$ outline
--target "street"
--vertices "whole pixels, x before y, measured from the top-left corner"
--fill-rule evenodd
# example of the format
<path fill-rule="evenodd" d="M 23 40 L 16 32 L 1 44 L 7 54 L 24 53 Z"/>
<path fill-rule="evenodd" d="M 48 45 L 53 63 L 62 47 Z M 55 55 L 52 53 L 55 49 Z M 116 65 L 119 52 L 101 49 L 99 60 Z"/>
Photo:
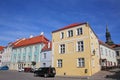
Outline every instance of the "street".
<path fill-rule="evenodd" d="M 19 72 L 15 71 L 11 71 L 7 70 L 9 71 L 0 71 L 0 80 L 83 80 L 81 79 L 77 78 L 61 77 L 53 77 L 55 78 L 51 77 L 46 78 L 42 77 L 35 77 L 34 78 L 33 73 Z M 85 80 L 87 79 L 83 79 L 84 80 Z"/>
<path fill-rule="evenodd" d="M 46 78 L 42 77 L 34 77 L 33 73 L 25 72 L 12 71 L 8 70 L 9 71 L 0 71 L 0 80 L 120 80 L 120 74 L 114 75 L 113 74 L 115 73 L 111 72 L 113 73 L 106 71 L 102 71 L 91 77 L 87 79 L 88 78 L 82 77 L 83 78 L 79 77 L 62 77 L 58 76 L 54 77 L 50 77 Z M 110 75 L 108 76 L 107 77 L 106 79 L 105 76 L 107 75 Z"/>

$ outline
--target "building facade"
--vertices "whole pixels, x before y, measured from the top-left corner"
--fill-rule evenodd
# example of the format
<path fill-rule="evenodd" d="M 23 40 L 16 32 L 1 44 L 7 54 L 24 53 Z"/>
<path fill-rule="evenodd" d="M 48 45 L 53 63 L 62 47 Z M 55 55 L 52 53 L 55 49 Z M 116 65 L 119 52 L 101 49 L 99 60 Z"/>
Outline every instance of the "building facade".
<path fill-rule="evenodd" d="M 27 67 L 33 67 L 32 62 L 35 62 L 36 63 L 35 67 L 37 68 L 40 67 L 40 53 L 42 49 L 45 45 L 46 44 L 50 41 L 42 35 L 38 35 L 40 36 L 31 37 L 26 39 L 24 39 L 20 41 L 16 44 L 14 44 L 13 49 L 11 61 L 11 67 L 12 71 L 14 68 L 15 70 Z"/>
<path fill-rule="evenodd" d="M 101 41 L 99 41 L 100 47 L 100 52 L 101 58 L 100 56 L 101 65 L 101 69 L 104 69 L 102 70 L 107 69 L 117 66 L 117 62 L 115 50 L 113 48 Z"/>
<path fill-rule="evenodd" d="M 4 47 L 2 46 L 0 46 L 0 66 L 2 66 L 2 57 L 4 49 Z"/>
<path fill-rule="evenodd" d="M 112 45 L 112 48 L 116 51 L 116 55 L 118 67 L 120 67 L 120 44 L 116 44 Z"/>
<path fill-rule="evenodd" d="M 48 67 L 52 66 L 52 56 L 53 58 L 52 53 L 52 43 L 50 42 L 44 46 L 40 54 L 41 58 L 40 56 L 40 63 L 41 67 Z"/>
<path fill-rule="evenodd" d="M 11 60 L 12 48 L 12 43 L 7 43 L 9 44 L 5 47 L 4 48 L 3 54 L 2 57 L 2 65 L 5 66 L 5 65 L 9 67 L 10 67 Z"/>
<path fill-rule="evenodd" d="M 90 76 L 94 74 L 99 71 L 100 71 L 100 65 L 99 61 L 100 57 L 99 52 L 99 44 L 98 39 L 94 32 L 91 28 L 88 23 L 75 23 L 77 24 L 72 24 L 64 27 L 60 29 L 56 30 L 52 32 L 52 53 L 54 57 L 53 58 L 53 65 L 56 69 L 56 75 L 65 76 Z"/>

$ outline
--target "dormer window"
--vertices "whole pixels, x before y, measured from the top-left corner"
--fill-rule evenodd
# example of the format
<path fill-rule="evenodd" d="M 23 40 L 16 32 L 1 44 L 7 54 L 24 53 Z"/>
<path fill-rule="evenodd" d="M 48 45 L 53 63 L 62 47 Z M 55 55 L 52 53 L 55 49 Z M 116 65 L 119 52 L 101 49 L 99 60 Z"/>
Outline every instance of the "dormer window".
<path fill-rule="evenodd" d="M 69 30 L 68 33 L 68 37 L 72 37 L 73 35 L 73 30 Z"/>

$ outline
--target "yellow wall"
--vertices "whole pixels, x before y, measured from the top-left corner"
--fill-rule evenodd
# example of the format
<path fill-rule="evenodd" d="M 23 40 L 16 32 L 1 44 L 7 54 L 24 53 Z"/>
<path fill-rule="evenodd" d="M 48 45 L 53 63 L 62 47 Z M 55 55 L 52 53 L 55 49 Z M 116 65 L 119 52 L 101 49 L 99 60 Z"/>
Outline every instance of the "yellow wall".
<path fill-rule="evenodd" d="M 92 53 L 91 48 L 91 43 L 95 43 L 94 44 L 95 49 L 99 47 L 99 44 L 97 44 L 97 40 L 98 41 L 95 35 L 94 36 L 94 32 L 92 36 L 91 34 L 90 36 L 90 31 L 92 31 L 89 26 L 88 24 L 83 24 L 85 25 L 82 25 L 72 28 L 56 32 L 52 33 L 52 44 L 53 42 L 52 50 L 54 58 L 53 59 L 53 65 L 56 69 L 56 71 L 57 75 L 61 75 L 61 76 L 65 74 L 67 76 L 90 76 L 98 71 L 99 71 L 99 67 L 96 67 L 96 65 L 98 66 L 99 57 L 98 59 L 96 56 L 95 54 L 95 56 L 91 56 Z M 85 51 L 81 52 L 76 51 L 76 47 L 77 41 L 81 41 L 81 39 L 84 43 L 84 50 Z M 85 67 L 81 68 L 77 67 L 77 59 L 80 58 L 84 58 L 85 60 Z M 59 51 L 59 45 L 61 44 L 65 44 L 65 52 L 64 54 L 60 54 Z M 78 27 L 82 27 L 83 31 L 83 35 L 81 35 L 77 36 L 76 34 L 76 30 Z M 62 68 L 58 68 L 57 65 L 57 61 L 58 59 L 62 59 L 63 60 L 63 64 Z M 75 36 L 71 37 L 67 37 L 67 31 L 72 29 L 74 33 L 73 35 Z M 93 68 L 91 65 L 91 59 L 94 59 L 95 63 L 95 65 Z M 64 32 L 64 37 L 62 40 L 60 37 L 60 33 L 63 32 Z M 85 72 L 85 68 L 86 69 L 88 70 L 86 74 Z M 91 36 L 94 38 L 95 39 L 91 39 Z M 96 62 L 97 60 L 97 64 Z"/>

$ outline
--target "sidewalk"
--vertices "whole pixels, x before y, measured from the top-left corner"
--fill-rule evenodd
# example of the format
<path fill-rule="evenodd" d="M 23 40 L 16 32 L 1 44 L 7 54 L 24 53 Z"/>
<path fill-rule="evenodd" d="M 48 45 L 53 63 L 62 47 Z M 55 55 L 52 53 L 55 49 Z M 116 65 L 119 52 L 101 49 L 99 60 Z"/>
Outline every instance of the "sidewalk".
<path fill-rule="evenodd" d="M 101 71 L 97 73 L 90 77 L 90 80 L 120 80 L 120 69 L 113 69 L 109 71 Z"/>

